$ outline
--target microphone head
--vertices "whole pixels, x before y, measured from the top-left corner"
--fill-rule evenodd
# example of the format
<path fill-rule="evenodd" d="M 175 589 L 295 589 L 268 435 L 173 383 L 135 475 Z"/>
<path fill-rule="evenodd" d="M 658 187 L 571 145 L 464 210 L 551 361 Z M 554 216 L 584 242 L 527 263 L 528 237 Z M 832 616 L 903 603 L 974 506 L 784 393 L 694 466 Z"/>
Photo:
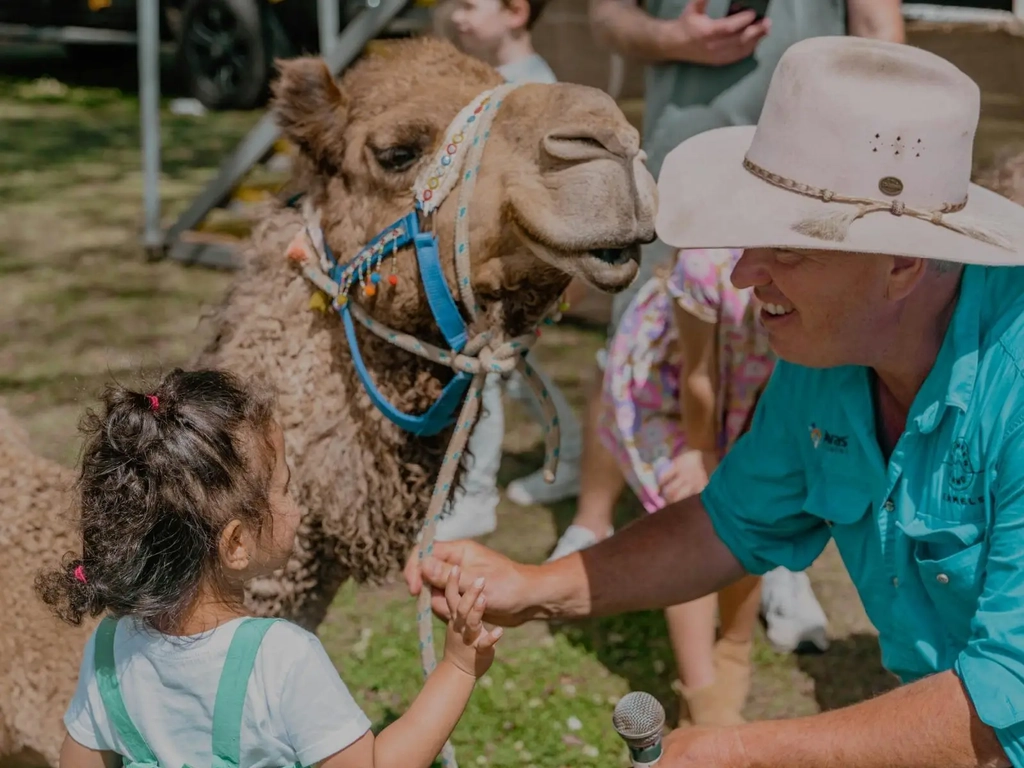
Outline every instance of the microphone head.
<path fill-rule="evenodd" d="M 650 694 L 639 690 L 627 694 L 618 701 L 613 713 L 613 726 L 630 748 L 642 749 L 652 745 L 660 740 L 665 721 L 665 711 L 660 702 Z"/>

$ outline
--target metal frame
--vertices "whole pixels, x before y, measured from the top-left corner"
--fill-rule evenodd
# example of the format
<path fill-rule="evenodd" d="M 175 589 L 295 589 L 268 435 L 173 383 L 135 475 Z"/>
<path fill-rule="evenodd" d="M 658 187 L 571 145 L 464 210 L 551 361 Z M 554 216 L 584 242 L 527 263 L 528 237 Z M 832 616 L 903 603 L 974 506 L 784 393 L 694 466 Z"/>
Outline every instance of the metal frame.
<path fill-rule="evenodd" d="M 138 25 L 139 119 L 142 135 L 142 196 L 145 219 L 142 240 L 147 256 L 153 259 L 169 258 L 188 263 L 222 268 L 234 266 L 233 250 L 228 243 L 207 242 L 199 243 L 182 240 L 181 235 L 200 224 L 210 211 L 226 202 L 232 190 L 254 166 L 267 158 L 281 132 L 270 113 L 263 115 L 219 168 L 216 175 L 170 227 L 165 232 L 160 225 L 160 79 L 159 0 L 138 0 Z M 331 72 L 336 75 L 351 64 L 369 42 L 379 37 L 411 0 L 368 0 L 368 7 L 358 13 L 339 35 L 340 14 L 337 0 L 317 0 L 317 21 L 323 56 Z"/>

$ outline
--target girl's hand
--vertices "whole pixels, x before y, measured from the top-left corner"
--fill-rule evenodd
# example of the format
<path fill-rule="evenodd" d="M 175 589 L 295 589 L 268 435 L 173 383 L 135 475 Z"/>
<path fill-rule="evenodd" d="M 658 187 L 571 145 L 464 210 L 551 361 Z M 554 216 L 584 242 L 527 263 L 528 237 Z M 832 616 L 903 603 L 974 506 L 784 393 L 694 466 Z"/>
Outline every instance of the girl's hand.
<path fill-rule="evenodd" d="M 666 470 L 661 479 L 661 492 L 666 502 L 672 503 L 701 492 L 708 482 L 708 470 L 705 463 L 705 455 L 701 450 L 691 449 L 678 454 L 673 460 L 670 467 Z"/>
<path fill-rule="evenodd" d="M 455 565 L 450 572 L 444 589 L 450 617 L 446 637 L 444 658 L 469 675 L 479 678 L 489 669 L 494 658 L 494 646 L 504 631 L 499 627 L 488 630 L 484 627 L 482 619 L 485 609 L 486 599 L 483 593 L 484 577 L 478 578 L 462 596 L 459 591 L 459 568 Z"/>

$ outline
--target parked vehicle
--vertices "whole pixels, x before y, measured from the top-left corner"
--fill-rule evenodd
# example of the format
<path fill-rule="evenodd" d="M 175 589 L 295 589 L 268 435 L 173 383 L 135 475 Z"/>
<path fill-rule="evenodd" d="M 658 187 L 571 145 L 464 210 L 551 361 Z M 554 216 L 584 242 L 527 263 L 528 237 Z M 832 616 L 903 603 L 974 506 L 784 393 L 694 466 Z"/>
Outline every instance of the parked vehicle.
<path fill-rule="evenodd" d="M 208 109 L 249 109 L 261 105 L 267 96 L 274 58 L 319 51 L 317 0 L 160 0 L 161 41 L 172 46 L 183 78 L 192 94 Z M 43 39 L 63 41 L 72 55 L 95 58 L 111 48 L 132 44 L 137 27 L 137 0 L 0 0 L 0 27 L 25 27 L 30 40 L 32 31 L 47 32 Z M 408 9 L 385 34 L 402 35 L 418 31 L 430 24 L 429 11 L 435 0 L 411 0 Z M 338 0 L 341 29 L 374 0 Z M 102 32 L 110 33 L 108 41 L 102 40 Z"/>

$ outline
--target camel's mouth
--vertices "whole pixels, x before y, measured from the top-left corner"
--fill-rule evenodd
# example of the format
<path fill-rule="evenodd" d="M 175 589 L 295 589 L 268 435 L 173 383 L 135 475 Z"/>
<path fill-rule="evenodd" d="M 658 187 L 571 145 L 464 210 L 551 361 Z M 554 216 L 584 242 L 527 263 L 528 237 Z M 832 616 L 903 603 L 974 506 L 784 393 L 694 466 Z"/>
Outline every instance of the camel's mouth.
<path fill-rule="evenodd" d="M 639 269 L 640 249 L 639 244 L 633 244 L 623 247 L 600 247 L 578 252 L 562 250 L 540 242 L 519 226 L 518 230 L 521 238 L 528 246 L 535 256 L 562 272 L 571 276 L 580 278 L 599 290 L 606 292 L 615 293 L 624 289 L 634 280 Z"/>
<path fill-rule="evenodd" d="M 604 248 L 591 250 L 573 257 L 575 270 L 562 270 L 583 278 L 597 289 L 609 292 L 617 292 L 624 289 L 633 281 L 639 269 L 640 248 L 637 244 L 623 248 Z"/>

